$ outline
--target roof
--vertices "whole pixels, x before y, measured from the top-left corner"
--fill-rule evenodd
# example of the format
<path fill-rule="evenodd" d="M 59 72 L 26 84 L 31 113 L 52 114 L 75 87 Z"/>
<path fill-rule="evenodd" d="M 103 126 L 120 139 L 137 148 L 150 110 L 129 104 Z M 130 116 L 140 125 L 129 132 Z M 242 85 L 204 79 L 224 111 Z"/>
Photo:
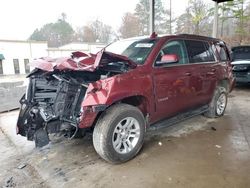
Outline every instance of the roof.
<path fill-rule="evenodd" d="M 0 60 L 4 60 L 5 59 L 3 55 L 4 54 L 0 54 Z"/>
<path fill-rule="evenodd" d="M 160 38 L 176 38 L 180 37 L 184 39 L 193 39 L 202 40 L 211 41 L 218 42 L 222 41 L 222 40 L 215 38 L 206 36 L 191 34 L 173 34 L 169 35 L 168 34 L 164 35 L 157 36 Z"/>
<path fill-rule="evenodd" d="M 198 38 L 208 40 L 219 40 L 219 39 L 207 36 L 198 35 L 192 34 L 179 34 L 175 36 L 181 36 L 187 38 Z"/>

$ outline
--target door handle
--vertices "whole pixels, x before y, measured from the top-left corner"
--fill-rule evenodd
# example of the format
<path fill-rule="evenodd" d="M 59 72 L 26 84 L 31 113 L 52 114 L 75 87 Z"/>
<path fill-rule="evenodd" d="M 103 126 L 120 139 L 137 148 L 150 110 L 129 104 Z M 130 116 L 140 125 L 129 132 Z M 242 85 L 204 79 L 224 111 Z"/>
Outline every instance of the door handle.
<path fill-rule="evenodd" d="M 185 75 L 186 76 L 191 76 L 191 73 L 190 72 L 186 72 Z"/>
<path fill-rule="evenodd" d="M 216 69 L 212 68 L 208 73 L 207 71 L 207 75 L 214 75 L 216 71 Z"/>
<path fill-rule="evenodd" d="M 207 75 L 214 75 L 216 73 L 214 72 L 207 72 Z"/>
<path fill-rule="evenodd" d="M 213 68 L 212 67 L 211 71 L 214 72 L 217 70 Z"/>

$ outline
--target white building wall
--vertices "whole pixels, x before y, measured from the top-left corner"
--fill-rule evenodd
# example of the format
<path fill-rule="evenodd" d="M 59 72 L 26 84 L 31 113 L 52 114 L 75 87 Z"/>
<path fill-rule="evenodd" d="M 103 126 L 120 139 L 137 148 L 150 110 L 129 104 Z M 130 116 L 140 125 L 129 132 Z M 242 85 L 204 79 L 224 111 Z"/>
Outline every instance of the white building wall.
<path fill-rule="evenodd" d="M 80 51 L 78 50 L 61 50 L 57 48 L 58 49 L 54 49 L 54 48 L 52 49 L 48 49 L 48 56 L 53 58 L 64 57 L 70 57 L 72 53 L 72 52 L 76 51 Z"/>
<path fill-rule="evenodd" d="M 29 59 L 29 62 L 36 58 L 48 56 L 47 47 L 48 49 L 47 42 L 38 42 L 24 41 L 4 40 L 0 40 L 0 53 L 4 55 L 5 59 L 2 61 L 3 67 L 3 73 L 4 75 L 8 75 L 15 74 L 13 59 L 18 59 L 19 63 L 19 66 L 20 74 L 26 74 L 25 72 L 25 68 L 24 59 Z"/>
<path fill-rule="evenodd" d="M 10 75 L 15 74 L 13 59 L 18 59 L 19 63 L 19 66 L 20 74 L 26 74 L 25 71 L 25 66 L 24 59 L 29 59 L 29 63 L 30 62 L 34 59 L 42 57 L 46 57 L 48 56 L 53 58 L 62 57 L 68 57 L 70 56 L 72 52 L 79 51 L 86 53 L 96 53 L 106 46 L 105 44 L 91 43 L 73 43 L 67 44 L 58 48 L 48 48 L 47 42 L 31 41 L 26 41 L 6 40 L 0 40 L 0 54 L 3 54 L 5 58 L 2 62 L 3 66 L 3 74 L 6 75 Z"/>
<path fill-rule="evenodd" d="M 95 54 L 105 47 L 106 46 L 105 44 L 85 43 L 69 43 L 71 44 L 67 44 L 58 48 L 48 48 L 48 56 L 53 58 L 62 57 L 68 57 L 70 56 L 72 52 L 79 51 L 86 53 L 91 53 Z"/>

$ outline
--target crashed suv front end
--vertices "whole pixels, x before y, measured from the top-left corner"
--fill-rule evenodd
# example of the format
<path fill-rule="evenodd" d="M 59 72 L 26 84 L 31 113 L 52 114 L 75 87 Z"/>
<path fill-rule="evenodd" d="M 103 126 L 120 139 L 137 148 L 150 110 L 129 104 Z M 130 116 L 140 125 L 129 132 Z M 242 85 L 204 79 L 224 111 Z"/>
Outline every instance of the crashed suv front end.
<path fill-rule="evenodd" d="M 33 64 L 36 68 L 28 76 L 29 82 L 26 93 L 20 101 L 21 105 L 21 108 L 17 124 L 17 134 L 27 137 L 28 140 L 34 140 L 37 147 L 41 147 L 49 143 L 49 139 L 48 134 L 57 133 L 62 134 L 69 138 L 72 138 L 85 132 L 87 127 L 91 127 L 96 118 L 98 112 L 105 110 L 106 106 L 105 101 L 98 101 L 98 105 L 92 106 L 88 106 L 89 100 L 93 100 L 89 96 L 99 90 L 103 90 L 103 99 L 107 98 L 109 91 L 112 86 L 111 84 L 116 78 L 115 76 L 128 71 L 136 67 L 136 64 L 124 56 L 111 53 L 103 50 L 96 55 L 89 55 L 79 52 L 73 53 L 71 58 L 50 59 L 46 58 L 39 59 L 33 62 Z"/>

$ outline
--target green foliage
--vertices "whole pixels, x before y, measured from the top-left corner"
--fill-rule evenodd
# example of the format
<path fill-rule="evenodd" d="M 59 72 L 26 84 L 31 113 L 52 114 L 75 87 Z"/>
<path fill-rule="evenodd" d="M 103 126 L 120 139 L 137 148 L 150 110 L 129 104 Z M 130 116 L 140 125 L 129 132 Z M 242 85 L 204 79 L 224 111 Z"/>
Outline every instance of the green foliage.
<path fill-rule="evenodd" d="M 33 33 L 29 38 L 31 40 L 44 41 L 48 41 L 48 45 L 51 47 L 57 47 L 61 45 L 68 44 L 66 43 L 72 42 L 74 34 L 74 31 L 70 24 L 65 20 L 66 18 L 66 16 L 63 12 L 62 17 L 62 19 L 58 19 L 56 22 L 52 23 L 45 24 L 44 26 L 39 29 L 36 29 Z"/>
<path fill-rule="evenodd" d="M 201 0 L 189 0 L 189 3 L 185 13 L 178 17 L 176 23 L 177 24 L 176 33 L 186 33 L 202 35 L 211 35 L 212 21 L 210 17 L 211 15 L 210 7 L 209 7 Z"/>
<path fill-rule="evenodd" d="M 88 24 L 81 27 L 74 31 L 70 24 L 66 20 L 67 16 L 63 12 L 61 16 L 56 22 L 46 24 L 33 32 L 29 39 L 47 41 L 50 47 L 56 47 L 73 41 L 88 42 L 100 42 L 109 43 L 116 34 L 109 25 L 105 24 L 99 20 L 92 21 Z M 226 38 L 235 37 L 234 41 L 241 43 L 247 43 L 244 41 L 248 38 L 248 33 L 250 33 L 250 0 L 235 0 L 219 4 L 219 30 L 220 36 Z M 184 13 L 175 19 L 171 19 L 175 26 L 175 33 L 187 33 L 211 36 L 212 32 L 213 17 L 214 13 L 214 8 L 209 6 L 205 0 L 189 0 L 188 5 Z M 127 13 L 123 16 L 121 25 L 118 31 L 120 36 L 124 38 L 143 35 L 149 35 L 149 20 L 150 16 L 149 12 L 150 7 L 149 0 L 139 0 L 135 8 L 134 13 Z M 155 0 L 155 29 L 158 34 L 170 33 L 170 19 L 169 10 L 167 10 L 163 7 L 162 0 Z"/>
<path fill-rule="evenodd" d="M 122 38 L 127 38 L 131 37 L 138 36 L 140 32 L 139 24 L 139 20 L 138 17 L 131 13 L 127 12 L 127 14 L 126 12 L 122 19 L 122 23 L 119 29 L 120 35 L 121 33 Z"/>
<path fill-rule="evenodd" d="M 149 0 L 140 0 L 135 9 L 135 17 L 136 15 L 139 21 L 139 35 L 149 35 L 149 31 L 150 7 Z M 164 8 L 161 0 L 156 0 L 155 3 L 155 31 L 159 34 L 168 33 L 169 31 L 169 12 L 166 10 Z"/>
<path fill-rule="evenodd" d="M 76 34 L 76 39 L 77 41 L 86 42 L 96 42 L 109 43 L 111 40 L 114 33 L 112 27 L 109 25 L 105 24 L 99 20 L 98 19 L 90 23 L 89 24 L 77 29 Z"/>
<path fill-rule="evenodd" d="M 248 21 L 249 16 L 245 14 L 244 0 L 235 0 L 231 2 L 224 3 L 224 6 L 222 6 L 222 10 L 228 12 L 231 16 L 232 17 L 237 19 L 236 22 L 237 27 L 236 28 L 235 32 L 238 34 L 242 35 L 246 35 L 247 34 L 245 28 L 244 23 Z"/>

